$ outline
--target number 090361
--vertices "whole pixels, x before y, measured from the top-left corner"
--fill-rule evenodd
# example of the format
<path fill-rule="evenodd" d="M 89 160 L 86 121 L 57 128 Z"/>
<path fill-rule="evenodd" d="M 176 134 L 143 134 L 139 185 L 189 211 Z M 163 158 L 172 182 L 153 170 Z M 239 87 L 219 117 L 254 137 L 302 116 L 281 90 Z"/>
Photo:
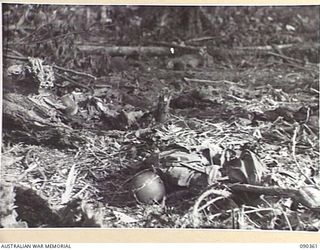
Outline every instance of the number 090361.
<path fill-rule="evenodd" d="M 318 247 L 318 245 L 316 244 L 301 244 L 298 246 L 302 249 L 317 249 Z"/>

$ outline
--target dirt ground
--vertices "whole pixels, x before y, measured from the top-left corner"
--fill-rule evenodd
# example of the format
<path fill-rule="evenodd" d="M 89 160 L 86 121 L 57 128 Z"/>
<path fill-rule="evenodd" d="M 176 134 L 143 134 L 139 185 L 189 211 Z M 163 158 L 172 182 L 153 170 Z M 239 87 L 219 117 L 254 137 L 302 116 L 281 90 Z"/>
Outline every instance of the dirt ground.
<path fill-rule="evenodd" d="M 0 222 L 3 227 L 62 227 L 195 228 L 287 230 L 318 231 L 320 227 L 319 154 L 319 36 L 318 32 L 319 17 L 313 7 L 229 7 L 201 9 L 145 7 L 137 8 L 113 7 L 100 13 L 110 13 L 110 21 L 96 14 L 101 10 L 81 7 L 8 5 L 4 9 L 4 35 L 3 124 L 1 174 L 2 215 Z M 157 173 L 165 188 L 164 198 L 150 204 L 140 201 L 133 181 L 141 172 L 147 170 Z M 52 93 L 36 93 L 44 82 L 39 73 L 46 75 L 46 83 L 54 84 Z M 56 103 L 66 94 L 73 94 L 75 108 L 66 103 L 64 109 Z M 229 168 L 235 161 L 240 164 L 236 173 L 231 176 Z M 80 32 L 82 26 L 89 25 L 90 37 Z M 162 13 L 152 19 L 146 13 L 147 8 L 155 13 Z M 188 14 L 188 30 L 180 27 Z M 172 47 L 176 48 L 174 54 L 161 52 Z M 76 21 L 82 20 L 85 12 L 88 19 L 76 25 Z M 250 159 L 241 158 L 246 151 Z M 235 189 L 237 183 L 246 190 Z M 185 36 L 185 42 L 174 40 Z M 53 72 L 52 83 L 47 72 Z M 159 112 L 165 119 L 156 119 Z M 114 52 L 116 45 L 123 50 Z M 161 100 L 168 104 L 162 109 Z M 162 47 L 158 55 L 155 47 Z M 238 156 L 226 157 L 231 152 Z M 150 184 L 148 179 L 141 188 Z M 163 42 L 150 44 L 150 40 Z M 204 38 L 195 43 L 194 38 Z M 41 61 L 27 57 L 46 59 Z"/>

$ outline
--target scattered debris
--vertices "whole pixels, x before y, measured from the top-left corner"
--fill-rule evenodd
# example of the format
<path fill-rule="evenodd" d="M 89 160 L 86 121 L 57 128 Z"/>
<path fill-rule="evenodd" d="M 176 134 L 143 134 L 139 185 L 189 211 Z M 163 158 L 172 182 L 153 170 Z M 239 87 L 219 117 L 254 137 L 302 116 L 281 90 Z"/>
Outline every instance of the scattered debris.
<path fill-rule="evenodd" d="M 187 227 L 208 228 L 318 231 L 320 227 L 319 210 L 319 73 L 319 46 L 313 28 L 318 27 L 313 8 L 262 7 L 255 11 L 248 7 L 246 16 L 238 7 L 225 8 L 185 7 L 185 13 L 191 13 L 182 18 L 175 8 L 149 8 L 146 16 L 144 7 L 120 6 L 109 10 L 106 6 L 77 6 L 76 16 L 64 11 L 71 6 L 58 6 L 54 11 L 42 4 L 31 10 L 30 5 L 8 5 L 4 6 L 4 36 L 13 40 L 4 42 L 3 142 L 2 151 L 0 197 L 4 201 L 0 208 L 0 227 L 161 227 L 182 228 Z M 32 11 L 37 16 L 38 9 L 46 18 L 27 18 L 26 11 Z M 87 28 L 79 32 L 76 22 Z M 182 23 L 186 23 L 187 28 L 179 29 Z M 284 8 L 290 8 L 290 15 L 286 12 Z"/>

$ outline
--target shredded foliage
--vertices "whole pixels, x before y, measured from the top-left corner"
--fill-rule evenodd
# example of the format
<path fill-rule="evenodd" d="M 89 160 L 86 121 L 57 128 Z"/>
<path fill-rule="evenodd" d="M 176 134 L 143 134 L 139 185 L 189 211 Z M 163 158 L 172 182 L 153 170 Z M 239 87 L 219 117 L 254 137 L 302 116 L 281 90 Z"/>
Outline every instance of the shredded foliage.
<path fill-rule="evenodd" d="M 17 66 L 21 54 L 32 56 L 32 73 L 37 75 L 37 82 L 45 88 L 57 88 L 60 95 L 76 90 L 79 96 L 79 114 L 74 118 L 68 117 L 47 101 L 46 108 L 54 111 L 54 117 L 76 136 L 77 144 L 70 137 L 63 148 L 49 142 L 32 144 L 20 137 L 15 139 L 16 131 L 4 126 L 1 165 L 1 179 L 0 196 L 4 202 L 0 208 L 4 215 L 0 217 L 1 227 L 132 227 L 248 229 L 318 231 L 320 227 L 319 207 L 315 209 L 306 206 L 295 196 L 275 193 L 253 194 L 233 189 L 223 171 L 223 157 L 226 151 L 242 150 L 244 146 L 254 152 L 265 167 L 261 181 L 264 187 L 275 187 L 284 190 L 297 190 L 306 185 L 320 186 L 319 154 L 319 45 L 303 46 L 319 40 L 314 36 L 319 25 L 319 17 L 314 18 L 314 6 L 297 8 L 277 7 L 161 8 L 157 9 L 128 7 L 110 8 L 110 20 L 95 15 L 99 7 L 26 5 L 5 4 L 3 17 L 8 23 L 3 32 L 18 35 L 13 40 L 5 41 L 7 53 L 11 55 L 5 61 L 8 76 L 25 74 L 23 67 Z M 209 61 L 200 63 L 197 55 L 193 64 L 193 57 L 176 56 L 174 63 L 181 64 L 168 67 L 169 56 L 164 58 L 140 56 L 122 61 L 113 57 L 104 58 L 98 53 L 87 54 L 76 49 L 77 44 L 99 41 L 108 36 L 106 44 L 129 45 L 141 44 L 160 37 L 168 43 L 185 36 L 186 46 L 206 48 Z M 156 170 L 166 182 L 171 176 L 172 182 L 166 185 L 167 195 L 162 202 L 150 205 L 137 203 L 132 192 L 131 179 L 142 169 Z M 155 113 L 159 107 L 159 95 L 165 99 L 160 120 Z M 315 203 L 319 204 L 319 193 L 304 189 Z M 219 36 L 212 42 L 207 42 L 211 35 L 209 27 Z M 179 27 L 187 19 L 189 33 Z M 299 49 L 292 47 L 282 49 L 281 44 L 295 44 Z M 182 179 L 180 172 L 173 174 L 179 168 L 187 168 Z M 51 120 L 46 117 L 48 123 L 53 124 L 53 117 L 48 111 Z M 150 9 L 157 13 L 151 21 Z M 37 135 L 36 131 L 26 131 L 27 135 Z M 42 54 L 47 57 L 45 61 L 37 58 Z M 257 46 L 269 51 L 263 54 Z M 4 88 L 10 92 L 10 87 L 4 83 Z M 170 18 L 174 12 L 178 20 Z M 166 27 L 178 30 L 175 36 L 171 29 Z M 273 43 L 280 46 L 274 51 Z M 218 54 L 215 47 L 223 48 Z M 168 96 L 161 95 L 164 89 Z M 203 37 L 203 41 L 194 38 Z M 128 63 L 124 69 L 122 63 Z"/>

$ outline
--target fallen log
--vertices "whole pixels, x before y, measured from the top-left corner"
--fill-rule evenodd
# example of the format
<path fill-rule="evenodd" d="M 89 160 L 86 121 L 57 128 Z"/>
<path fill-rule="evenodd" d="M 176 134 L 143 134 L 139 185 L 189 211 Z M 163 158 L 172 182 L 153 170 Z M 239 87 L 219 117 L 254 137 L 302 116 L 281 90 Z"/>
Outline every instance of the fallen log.
<path fill-rule="evenodd" d="M 41 105 L 41 101 L 38 102 L 29 96 L 15 93 L 6 93 L 3 97 L 3 137 L 4 141 L 17 142 L 21 142 L 38 145 L 42 144 L 57 147 L 69 147 L 76 148 L 83 140 L 80 136 L 78 131 L 74 131 L 71 127 L 63 123 L 56 109 L 53 107 Z"/>
<path fill-rule="evenodd" d="M 170 48 L 168 47 L 152 47 L 154 46 L 147 47 L 149 46 L 145 47 L 137 46 L 139 47 L 123 46 L 114 46 L 94 45 L 77 45 L 77 47 L 80 51 L 85 52 L 96 52 L 105 53 L 111 56 L 131 56 L 142 55 L 163 56 L 167 56 L 171 55 Z"/>
<path fill-rule="evenodd" d="M 288 188 L 268 186 L 269 187 L 253 185 L 245 184 L 234 184 L 230 185 L 230 189 L 234 191 L 242 191 L 260 194 L 272 196 L 289 197 L 300 203 L 305 206 L 315 211 L 320 211 L 320 189 L 316 185 L 302 186 L 298 188 Z"/>

